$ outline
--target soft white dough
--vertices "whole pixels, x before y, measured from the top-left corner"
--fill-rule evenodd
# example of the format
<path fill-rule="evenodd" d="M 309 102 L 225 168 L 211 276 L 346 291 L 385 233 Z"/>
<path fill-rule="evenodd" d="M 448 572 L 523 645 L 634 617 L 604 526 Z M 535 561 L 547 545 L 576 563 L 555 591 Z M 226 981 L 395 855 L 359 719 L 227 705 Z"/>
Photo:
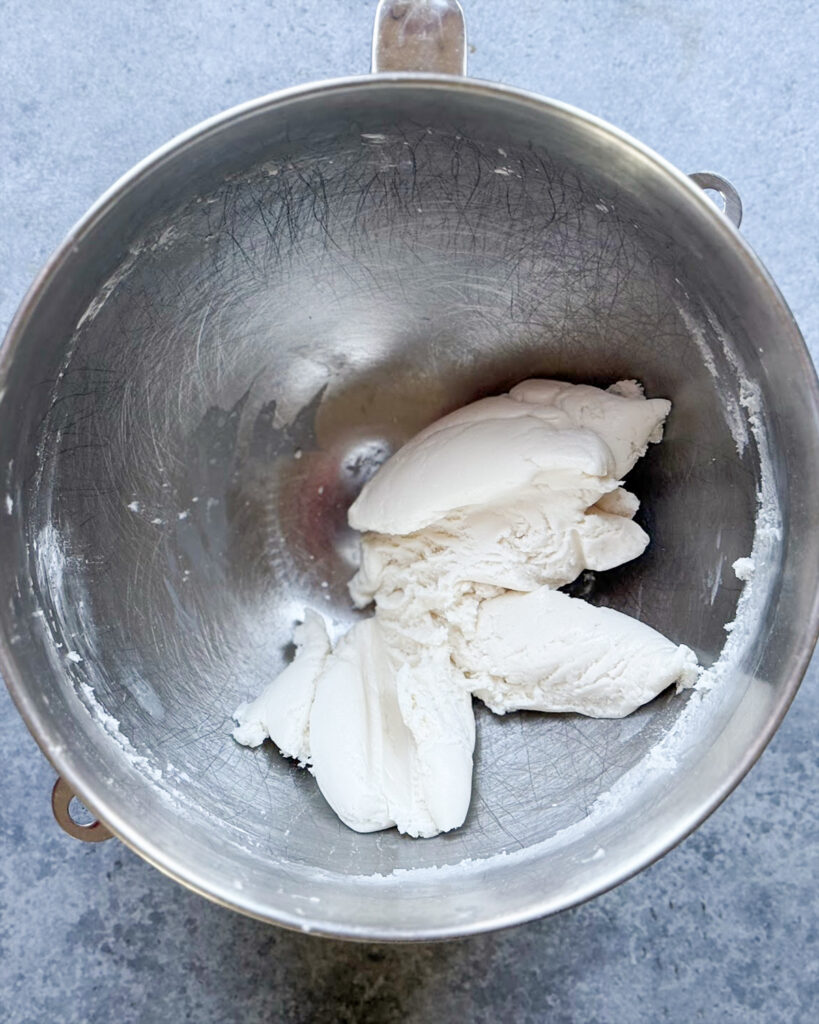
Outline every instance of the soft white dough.
<path fill-rule="evenodd" d="M 239 706 L 233 715 L 238 724 L 233 731 L 234 738 L 244 745 L 256 747 L 269 737 L 277 746 L 282 754 L 306 764 L 310 759 L 309 720 L 315 694 L 316 681 L 330 653 L 331 647 L 324 622 L 320 615 L 308 608 L 303 623 L 296 626 L 293 636 L 297 649 L 295 658 L 282 672 L 267 685 L 256 699 Z"/>
<path fill-rule="evenodd" d="M 699 670 L 692 650 L 674 644 L 647 624 L 609 608 L 597 607 L 554 590 L 542 588 L 527 594 L 508 593 L 482 602 L 474 635 L 457 649 L 456 659 L 472 678 L 472 692 L 499 715 L 510 711 L 573 712 L 595 717 L 618 718 L 629 714 L 675 682 L 682 688 L 695 684 Z"/>
<path fill-rule="evenodd" d="M 362 833 L 394 826 L 411 836 L 431 836 L 462 824 L 469 808 L 475 731 L 472 695 L 500 714 L 517 709 L 576 712 L 601 717 L 625 716 L 676 681 L 678 688 L 693 685 L 698 671 L 693 652 L 629 617 L 558 592 L 586 569 L 605 571 L 641 555 L 650 538 L 632 519 L 640 504 L 621 482 L 651 442 L 659 442 L 670 402 L 645 398 L 639 383 L 623 380 L 609 389 L 530 379 L 501 396 L 478 401 L 432 423 L 401 448 L 365 486 L 349 511 L 349 524 L 363 533 L 360 567 L 349 586 L 358 608 L 375 601 L 375 615 L 359 622 L 331 649 L 322 619 L 309 609 L 294 638 L 299 649 L 293 662 L 254 700 L 235 711 L 237 741 L 256 746 L 269 736 L 284 754 L 309 765 L 326 800 L 345 823 Z"/>
<path fill-rule="evenodd" d="M 439 419 L 406 443 L 365 486 L 347 514 L 355 530 L 407 535 L 435 522 L 455 510 L 491 504 L 527 486 L 575 493 L 580 500 L 587 492 L 603 494 L 615 488 L 653 441 L 659 441 L 671 403 L 662 399 L 645 400 L 639 392 L 626 397 L 617 391 L 544 380 L 530 380 L 516 386 L 508 394 L 480 400 Z"/>
<path fill-rule="evenodd" d="M 650 538 L 632 518 L 640 503 L 619 484 L 652 440 L 659 440 L 671 403 L 661 399 L 646 400 L 635 384 L 628 395 L 582 385 L 533 380 L 520 384 L 507 395 L 484 399 L 440 419 L 403 446 L 369 481 L 349 510 L 350 524 L 364 533 L 361 569 L 351 583 L 351 595 L 359 607 L 394 589 L 406 589 L 402 580 L 410 565 L 411 585 L 434 578 L 438 589 L 466 580 L 508 589 L 529 590 L 542 585 L 557 587 L 570 583 L 585 569 L 606 571 L 640 555 Z"/>
<path fill-rule="evenodd" d="M 415 658 L 401 655 L 401 644 L 389 635 L 376 616 L 356 624 L 337 645 L 335 653 L 319 677 L 310 721 L 311 755 L 314 775 L 325 797 L 343 822 L 364 833 L 393 826 L 412 836 L 431 836 L 462 824 L 470 802 L 475 725 L 470 694 L 451 665 L 445 635 L 427 649 L 413 651 Z"/>

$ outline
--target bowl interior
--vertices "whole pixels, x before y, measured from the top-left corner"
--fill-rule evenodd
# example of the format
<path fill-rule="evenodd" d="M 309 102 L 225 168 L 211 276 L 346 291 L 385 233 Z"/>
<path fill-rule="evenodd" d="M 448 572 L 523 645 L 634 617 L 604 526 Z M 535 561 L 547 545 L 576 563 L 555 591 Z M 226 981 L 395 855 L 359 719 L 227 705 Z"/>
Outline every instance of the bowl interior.
<path fill-rule="evenodd" d="M 339 635 L 355 617 L 345 589 L 357 556 L 345 509 L 374 468 L 419 428 L 451 409 L 534 375 L 601 384 L 632 377 L 674 403 L 665 438 L 630 476 L 652 544 L 643 558 L 610 573 L 583 576 L 574 591 L 640 618 L 714 662 L 742 589 L 730 566 L 751 551 L 764 462 L 749 424 L 748 380 L 768 448 L 765 464 L 781 518 L 790 515 L 782 426 L 768 415 L 776 385 L 759 349 L 797 346 L 770 290 L 709 209 L 648 156 L 572 113 L 477 87 L 360 82 L 259 105 L 193 137 L 146 168 L 85 224 L 34 301 L 8 358 L 0 430 L 14 515 L 3 520 L 0 548 L 15 574 L 6 625 L 14 675 L 37 681 L 17 696 L 56 761 L 100 812 L 145 855 L 211 895 L 271 919 L 350 934 L 447 934 L 562 906 L 631 872 L 690 827 L 764 730 L 790 683 L 760 667 L 785 569 L 784 541 L 772 531 L 736 664 L 707 699 L 664 696 L 624 721 L 518 714 L 501 719 L 479 710 L 474 799 L 463 829 L 428 841 L 350 831 L 328 810 L 311 777 L 266 747 L 248 751 L 232 741 L 230 713 L 288 661 L 291 627 L 306 605 L 323 611 Z"/>

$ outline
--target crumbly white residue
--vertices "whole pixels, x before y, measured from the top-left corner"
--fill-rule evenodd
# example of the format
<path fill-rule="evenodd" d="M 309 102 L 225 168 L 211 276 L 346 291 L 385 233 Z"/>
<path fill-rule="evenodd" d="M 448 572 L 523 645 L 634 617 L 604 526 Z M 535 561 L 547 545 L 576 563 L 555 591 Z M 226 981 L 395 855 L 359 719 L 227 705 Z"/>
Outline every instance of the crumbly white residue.
<path fill-rule="evenodd" d="M 98 699 L 93 688 L 87 682 L 80 682 L 79 689 L 85 700 L 86 706 L 94 718 L 116 742 L 124 751 L 129 762 L 156 782 L 161 782 L 163 777 L 161 772 L 150 762 L 148 758 L 138 754 L 134 749 L 129 739 L 121 732 L 120 722 L 105 709 Z"/>

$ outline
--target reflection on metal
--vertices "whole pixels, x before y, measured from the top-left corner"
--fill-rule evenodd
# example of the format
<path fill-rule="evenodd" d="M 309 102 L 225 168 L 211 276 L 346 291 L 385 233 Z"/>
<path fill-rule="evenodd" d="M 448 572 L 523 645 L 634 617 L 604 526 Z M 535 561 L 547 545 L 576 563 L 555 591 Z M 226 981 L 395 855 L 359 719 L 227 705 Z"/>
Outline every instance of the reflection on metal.
<path fill-rule="evenodd" d="M 113 833 L 100 821 L 96 820 L 87 824 L 81 824 L 75 821 L 70 812 L 70 804 L 76 795 L 67 782 L 62 777 L 58 777 L 53 787 L 51 800 L 54 817 L 62 829 L 73 838 L 92 843 L 104 841 L 113 837 Z"/>
<path fill-rule="evenodd" d="M 372 52 L 372 71 L 377 72 L 409 71 L 459 75 L 466 75 L 466 29 L 463 11 L 457 0 L 381 0 L 376 13 Z"/>

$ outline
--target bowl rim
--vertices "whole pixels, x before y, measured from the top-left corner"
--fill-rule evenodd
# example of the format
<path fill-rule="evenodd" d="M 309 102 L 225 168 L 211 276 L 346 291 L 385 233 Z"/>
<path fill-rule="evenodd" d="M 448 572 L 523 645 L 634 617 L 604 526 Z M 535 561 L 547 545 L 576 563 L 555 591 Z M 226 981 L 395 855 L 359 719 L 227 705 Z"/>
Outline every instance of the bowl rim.
<path fill-rule="evenodd" d="M 325 920 L 320 915 L 300 917 L 283 910 L 264 908 L 227 885 L 202 883 L 181 857 L 165 852 L 109 804 L 104 785 L 74 763 L 69 751 L 55 748 L 47 717 L 36 709 L 15 659 L 12 645 L 0 624 L 0 671 L 17 709 L 45 757 L 91 810 L 120 841 L 165 875 L 214 902 L 264 922 L 329 937 L 366 941 L 426 941 L 462 937 L 521 924 L 580 904 L 614 888 L 660 859 L 690 834 L 726 799 L 756 762 L 781 723 L 799 687 L 819 635 L 819 591 L 817 587 L 802 637 L 790 652 L 786 684 L 764 727 L 723 779 L 692 808 L 676 828 L 614 870 L 602 871 L 595 880 L 560 898 L 536 897 L 523 909 L 477 915 L 466 924 L 425 928 L 374 928 Z M 0 349 L 0 402 L 8 371 L 35 308 L 68 257 L 91 230 L 102 221 L 124 193 L 152 174 L 162 163 L 227 126 L 295 101 L 312 100 L 337 92 L 397 88 L 454 91 L 520 104 L 563 118 L 618 143 L 662 173 L 670 185 L 682 189 L 736 249 L 789 326 L 794 341 L 792 355 L 800 361 L 812 409 L 814 430 L 819 438 L 819 385 L 815 368 L 796 321 L 773 279 L 735 226 L 725 217 L 691 178 L 645 144 L 611 124 L 572 105 L 520 88 L 473 78 L 435 74 L 401 72 L 345 76 L 290 87 L 238 104 L 183 131 L 142 159 L 110 186 L 73 226 L 42 267 L 18 307 Z"/>

